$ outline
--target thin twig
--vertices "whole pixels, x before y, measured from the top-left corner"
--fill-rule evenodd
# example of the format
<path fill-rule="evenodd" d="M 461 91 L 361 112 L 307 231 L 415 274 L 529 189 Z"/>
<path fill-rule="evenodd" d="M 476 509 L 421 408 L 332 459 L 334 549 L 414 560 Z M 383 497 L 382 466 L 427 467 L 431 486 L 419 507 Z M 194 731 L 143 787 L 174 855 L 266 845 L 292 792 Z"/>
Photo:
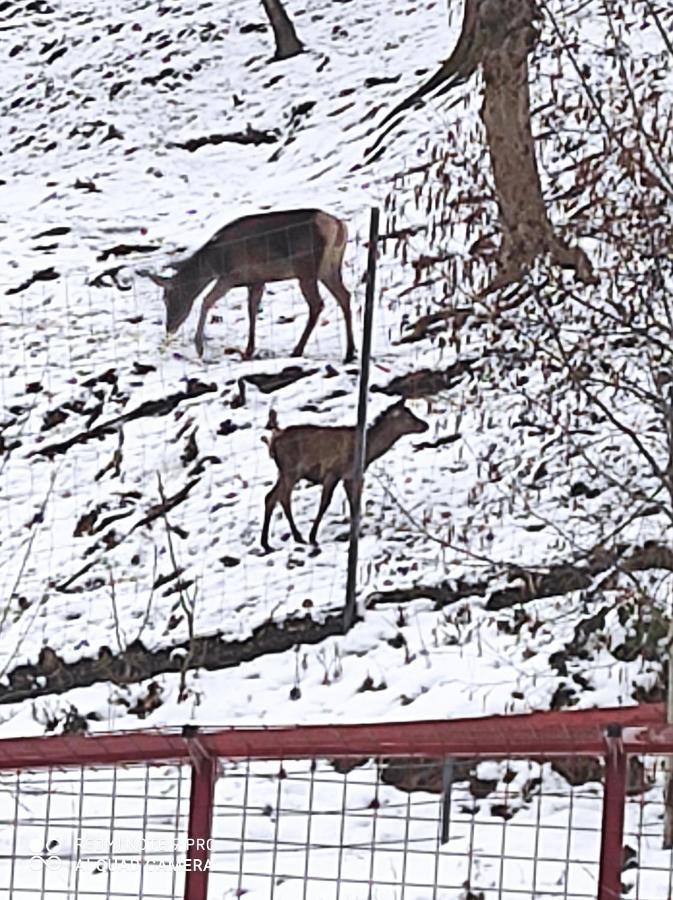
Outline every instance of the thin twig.
<path fill-rule="evenodd" d="M 180 605 L 185 614 L 188 632 L 188 644 L 189 648 L 182 661 L 180 676 L 179 700 L 186 700 L 186 677 L 195 653 L 194 611 L 196 599 L 196 587 L 195 585 L 193 598 L 190 600 L 180 581 L 178 581 L 178 588 Z M 171 530 L 166 511 L 166 500 L 161 475 L 157 471 L 158 488 L 162 506 L 162 511 L 161 515 L 165 523 L 169 553 L 174 570 L 177 571 L 179 567 L 173 544 Z"/>
<path fill-rule="evenodd" d="M 26 549 L 13 585 L 8 593 L 6 603 L 0 621 L 0 632 L 5 625 L 11 606 L 12 599 L 15 595 L 26 568 L 35 538 L 44 519 L 44 514 L 48 503 L 53 491 L 58 471 L 57 469 L 51 473 L 49 486 L 39 511 L 36 515 L 36 524 L 31 530 L 30 536 L 27 542 Z M 34 607 L 39 608 L 39 603 L 36 603 Z M 6 665 L 2 672 L 6 672 Z"/>

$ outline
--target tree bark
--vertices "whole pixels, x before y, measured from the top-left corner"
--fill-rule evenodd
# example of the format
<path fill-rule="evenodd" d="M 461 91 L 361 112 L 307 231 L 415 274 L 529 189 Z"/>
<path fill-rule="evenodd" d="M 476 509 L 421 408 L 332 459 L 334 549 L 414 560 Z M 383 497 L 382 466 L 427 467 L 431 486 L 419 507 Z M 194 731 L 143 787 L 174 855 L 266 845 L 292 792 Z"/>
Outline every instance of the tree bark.
<path fill-rule="evenodd" d="M 626 555 L 630 548 L 626 545 L 607 550 L 599 547 L 582 561 L 554 564 L 545 569 L 537 567 L 529 569 L 510 566 L 500 572 L 493 572 L 480 581 L 458 580 L 431 585 L 417 584 L 408 588 L 374 592 L 365 599 L 367 609 L 387 604 L 399 604 L 419 599 L 432 599 L 437 610 L 474 596 L 487 598 L 485 608 L 490 611 L 496 611 L 552 596 L 561 595 L 590 587 L 597 575 L 614 569 L 616 575 L 620 572 L 636 572 L 657 569 L 673 572 L 673 549 L 657 542 L 646 542 L 644 546 L 636 548 Z M 505 574 L 509 576 L 510 584 L 493 589 L 491 585 Z"/>
<path fill-rule="evenodd" d="M 516 282 L 540 255 L 548 253 L 553 263 L 573 270 L 580 281 L 593 284 L 596 280 L 589 260 L 581 248 L 569 246 L 553 229 L 544 200 L 538 169 L 531 123 L 528 57 L 537 43 L 538 33 L 534 23 L 538 13 L 534 0 L 505 0 L 501 14 L 509 26 L 504 34 L 499 26 L 497 33 L 490 32 L 484 39 L 475 38 L 474 45 L 484 47 L 482 66 L 485 87 L 482 114 L 490 153 L 501 228 L 501 242 L 497 258 L 497 273 L 488 291 Z M 475 28 L 489 27 L 477 18 Z"/>
<path fill-rule="evenodd" d="M 517 281 L 540 255 L 549 254 L 552 263 L 574 270 L 577 278 L 584 283 L 595 283 L 596 279 L 589 258 L 580 248 L 571 246 L 554 231 L 544 200 L 538 169 L 531 123 L 528 57 L 537 43 L 538 33 L 535 23 L 541 16 L 535 0 L 465 0 L 462 28 L 458 41 L 450 57 L 432 77 L 388 114 L 382 124 L 408 109 L 419 107 L 427 94 L 441 95 L 464 82 L 481 67 L 484 79 L 484 100 L 481 113 L 485 128 L 492 166 L 501 232 L 501 240 L 496 259 L 497 267 L 495 277 L 483 294 Z M 395 122 L 382 134 L 371 150 L 376 149 Z"/>
<path fill-rule="evenodd" d="M 276 45 L 276 50 L 273 59 L 277 61 L 287 59 L 303 52 L 304 46 L 298 38 L 291 20 L 283 6 L 282 0 L 261 0 L 273 29 Z"/>

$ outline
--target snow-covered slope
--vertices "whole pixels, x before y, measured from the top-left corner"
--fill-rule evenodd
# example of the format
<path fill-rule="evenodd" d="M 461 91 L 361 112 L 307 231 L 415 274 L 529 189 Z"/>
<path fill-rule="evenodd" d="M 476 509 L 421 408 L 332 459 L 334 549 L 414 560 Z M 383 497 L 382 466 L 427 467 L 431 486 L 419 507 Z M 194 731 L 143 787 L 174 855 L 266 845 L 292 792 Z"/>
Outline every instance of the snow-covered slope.
<path fill-rule="evenodd" d="M 423 187 L 404 175 L 449 141 L 443 172 L 457 197 L 480 172 L 479 191 L 489 191 L 488 159 L 479 138 L 475 84 L 459 89 L 448 108 L 431 104 L 411 115 L 376 162 L 362 165 L 379 117 L 445 57 L 454 38 L 443 2 L 313 2 L 290 9 L 308 53 L 271 65 L 272 36 L 257 2 L 83 3 L 68 1 L 5 8 L 3 130 L 0 136 L 0 278 L 4 295 L 0 315 L 2 438 L 0 670 L 34 664 L 46 645 L 68 664 L 140 641 L 150 651 L 185 643 L 191 635 L 185 603 L 194 604 L 193 633 L 243 641 L 266 623 L 308 613 L 320 622 L 339 611 L 344 598 L 348 520 L 340 491 L 322 524 L 320 552 L 294 545 L 279 510 L 272 525 L 273 555 L 258 549 L 264 496 L 277 474 L 262 439 L 272 408 L 281 424 L 354 422 L 358 366 L 341 364 L 345 340 L 341 314 L 330 297 L 303 361 L 306 377 L 267 395 L 248 382 L 240 404 L 240 378 L 281 372 L 305 322 L 306 306 L 295 285 L 268 287 L 258 322 L 258 356 L 250 362 L 239 359 L 247 334 L 245 296 L 235 291 L 214 310 L 203 362 L 192 348 L 193 319 L 165 346 L 159 290 L 135 273 L 144 266 L 157 271 L 239 214 L 270 208 L 318 205 L 347 219 L 351 237 L 345 270 L 360 333 L 369 206 L 394 204 L 396 229 L 429 224 Z M 588 494 L 576 485 L 598 483 L 591 459 L 560 457 L 556 439 L 570 420 L 560 416 L 544 427 L 531 414 L 531 396 L 542 396 L 551 374 L 544 358 L 527 354 L 486 316 L 451 339 L 398 343 L 405 327 L 442 301 L 443 282 L 415 289 L 413 261 L 422 253 L 453 252 L 463 265 L 475 236 L 466 220 L 446 237 L 423 231 L 409 243 L 407 265 L 389 241 L 380 261 L 371 383 L 381 388 L 394 376 L 469 361 L 471 368 L 452 388 L 408 402 L 431 426 L 424 440 L 405 438 L 367 474 L 358 582 L 360 598 L 425 585 L 487 582 L 491 592 L 509 583 L 513 566 L 546 566 L 585 553 L 610 532 L 612 511 L 623 502 L 614 478 Z M 497 612 L 477 595 L 441 610 L 430 597 L 396 605 L 373 605 L 348 635 L 215 672 L 189 671 L 181 703 L 178 675 L 159 676 L 163 701 L 150 722 L 272 722 L 441 717 L 550 707 L 564 689 L 585 705 L 631 702 L 634 684 L 650 687 L 659 671 L 636 655 L 611 653 L 628 639 L 616 585 L 596 579 L 587 589 Z M 103 684 L 4 708 L 5 733 L 42 733 L 46 715 L 70 704 L 101 719 L 90 727 L 132 727 L 139 721 L 125 711 L 147 687 Z M 600 633 L 580 671 L 582 691 L 558 662 L 583 620 L 600 610 Z M 608 33 L 591 3 L 571 9 L 555 4 L 558 21 L 583 36 L 580 63 Z M 540 100 L 549 82 L 579 91 L 574 67 L 558 68 L 551 23 L 546 21 L 538 63 Z M 572 217 L 556 193 L 573 182 L 557 153 L 559 137 L 541 145 L 546 192 L 557 199 L 553 215 Z M 598 424 L 594 449 L 613 453 L 625 479 L 637 461 L 627 439 Z M 626 544 L 663 536 L 663 519 L 649 515 L 620 530 Z M 318 505 L 315 489 L 295 492 L 295 518 L 305 532 Z M 370 420 L 393 400 L 373 391 Z M 155 513 L 163 495 L 180 499 L 165 517 Z M 588 238 L 585 246 L 600 259 L 605 245 Z M 570 324 L 581 305 L 569 303 L 564 314 Z M 142 403 L 168 401 L 156 415 Z M 568 417 L 576 399 L 563 400 Z"/>

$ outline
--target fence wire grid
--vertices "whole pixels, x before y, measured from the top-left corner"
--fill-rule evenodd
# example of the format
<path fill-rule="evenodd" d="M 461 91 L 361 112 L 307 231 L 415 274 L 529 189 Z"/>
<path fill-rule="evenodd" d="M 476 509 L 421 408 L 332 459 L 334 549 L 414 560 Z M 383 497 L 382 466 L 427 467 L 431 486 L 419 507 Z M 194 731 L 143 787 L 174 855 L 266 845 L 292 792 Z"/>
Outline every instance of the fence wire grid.
<path fill-rule="evenodd" d="M 673 853 L 663 848 L 664 782 L 673 739 L 659 706 L 441 722 L 414 722 L 375 726 L 320 726 L 289 729 L 233 729 L 186 736 L 165 732 L 0 741 L 0 789 L 2 796 L 0 891 L 10 898 L 186 898 L 190 900 L 229 897 L 346 900 L 402 898 L 420 900 L 609 900 L 613 897 L 659 900 L 672 895 Z M 73 766 L 53 762 L 70 758 Z"/>
<path fill-rule="evenodd" d="M 235 288 L 213 308 L 208 320 L 203 362 L 194 349 L 194 328 L 200 301 L 171 343 L 165 343 L 165 312 L 160 289 L 127 267 L 122 274 L 97 280 L 93 272 L 64 272 L 56 279 L 17 279 L 1 286 L 6 304 L 0 334 L 0 469 L 3 480 L 0 589 L 10 602 L 2 627 L 0 654 L 6 658 L 5 672 L 46 645 L 59 654 L 64 647 L 101 648 L 117 636 L 115 652 L 133 641 L 150 641 L 157 630 L 176 644 L 188 638 L 191 624 L 199 635 L 227 628 L 233 605 L 240 610 L 230 636 L 255 629 L 273 610 L 279 619 L 313 609 L 329 613 L 343 608 L 347 571 L 349 518 L 345 497 L 339 489 L 322 524 L 319 554 L 293 541 L 280 506 L 271 521 L 271 544 L 282 553 L 266 558 L 260 546 L 265 497 L 279 474 L 266 446 L 273 414 L 281 428 L 295 424 L 355 425 L 359 364 L 342 366 L 345 347 L 344 316 L 333 296 L 321 285 L 325 305 L 302 360 L 289 356 L 308 319 L 310 310 L 296 283 L 268 283 L 257 318 L 257 352 L 253 361 L 240 358 L 249 332 L 246 290 Z M 351 290 L 356 339 L 360 343 L 364 294 L 361 278 L 366 261 L 359 229 L 353 227 L 343 275 Z M 304 486 L 293 493 L 294 515 L 305 537 L 317 512 L 318 492 Z M 289 252 L 296 241 L 292 227 L 266 235 L 267 244 L 279 240 Z M 371 401 L 370 419 L 392 400 Z M 397 465 L 404 469 L 405 453 L 396 452 Z M 300 249 L 301 260 L 311 256 L 311 247 Z M 155 515 L 162 502 L 167 515 Z M 49 624 L 59 621 L 57 635 Z"/>
<path fill-rule="evenodd" d="M 544 896 L 579 900 L 596 896 L 602 801 L 600 784 L 573 787 L 551 773 L 548 763 L 474 761 L 471 775 L 453 784 L 447 820 L 443 796 L 435 791 L 403 791 L 386 782 L 388 766 L 370 761 L 340 773 L 327 761 L 246 762 L 223 762 L 215 794 L 210 855 L 209 897 L 305 898 L 455 898 L 467 889 L 505 900 Z M 4 843 L 0 887 L 10 897 L 105 898 L 183 896 L 187 839 L 188 774 L 181 770 L 131 765 L 124 768 L 24 773 L 2 778 Z M 391 769 L 410 783 L 433 777 L 441 783 L 441 764 L 409 760 Z M 449 828 L 442 844 L 442 826 Z"/>

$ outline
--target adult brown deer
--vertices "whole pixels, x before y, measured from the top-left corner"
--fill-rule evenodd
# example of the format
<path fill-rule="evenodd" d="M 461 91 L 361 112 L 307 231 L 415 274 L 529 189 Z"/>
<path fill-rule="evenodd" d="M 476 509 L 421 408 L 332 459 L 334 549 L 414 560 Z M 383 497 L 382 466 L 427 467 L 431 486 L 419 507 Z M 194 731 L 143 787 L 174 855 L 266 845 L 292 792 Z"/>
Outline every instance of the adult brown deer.
<path fill-rule="evenodd" d="M 318 209 L 303 209 L 252 215 L 237 219 L 221 229 L 202 247 L 191 256 L 178 264 L 173 278 L 142 271 L 164 290 L 163 297 L 166 307 L 166 330 L 173 334 L 188 317 L 195 300 L 211 282 L 216 281 L 203 300 L 195 337 L 195 346 L 200 357 L 203 353 L 203 335 L 208 311 L 232 288 L 242 286 L 248 287 L 249 338 L 244 357 L 254 354 L 256 314 L 266 283 L 296 278 L 309 307 L 309 320 L 293 352 L 294 357 L 302 354 L 323 307 L 318 288 L 318 280 L 333 294 L 344 313 L 347 339 L 346 362 L 353 359 L 355 352 L 350 305 L 350 294 L 343 284 L 341 270 L 347 239 L 347 228 L 343 221 Z"/>
<path fill-rule="evenodd" d="M 352 516 L 354 499 L 353 473 L 356 433 L 355 427 L 332 427 L 300 425 L 274 431 L 269 443 L 269 451 L 279 470 L 277 482 L 265 498 L 265 514 L 261 537 L 262 547 L 269 552 L 268 534 L 271 516 L 276 504 L 280 503 L 288 520 L 293 538 L 300 543 L 304 541 L 294 522 L 291 506 L 291 494 L 296 483 L 302 479 L 323 486 L 318 512 L 310 533 L 310 543 L 316 543 L 318 527 L 338 483 L 343 481 Z M 368 428 L 366 438 L 365 467 L 388 451 L 401 436 L 408 434 L 425 432 L 429 426 L 404 405 L 404 401 L 400 401 L 385 410 Z"/>

